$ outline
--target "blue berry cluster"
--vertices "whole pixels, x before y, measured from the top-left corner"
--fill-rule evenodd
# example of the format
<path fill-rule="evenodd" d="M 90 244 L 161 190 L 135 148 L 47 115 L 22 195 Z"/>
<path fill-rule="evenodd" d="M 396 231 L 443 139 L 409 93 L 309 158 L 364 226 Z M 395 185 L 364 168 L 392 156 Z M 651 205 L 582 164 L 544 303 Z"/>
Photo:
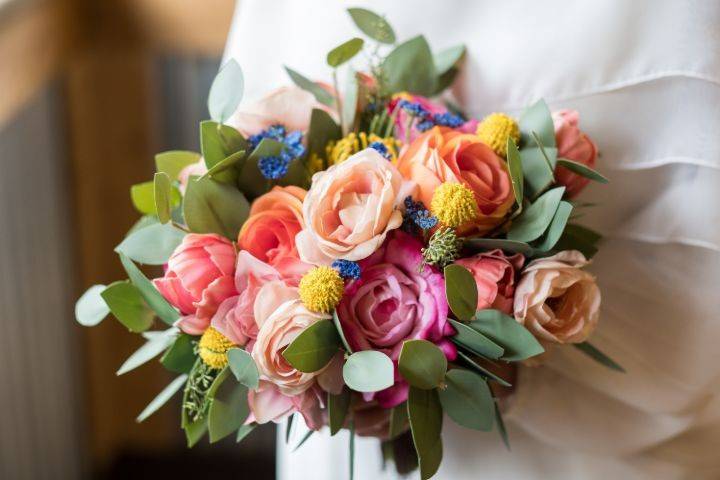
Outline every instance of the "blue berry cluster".
<path fill-rule="evenodd" d="M 331 264 L 332 268 L 336 269 L 342 278 L 347 279 L 359 279 L 361 275 L 361 268 L 357 262 L 341 259 L 337 259 Z"/>
<path fill-rule="evenodd" d="M 422 202 L 414 200 L 409 196 L 404 199 L 405 209 L 406 209 L 404 222 L 406 230 L 408 229 L 412 229 L 413 224 L 424 230 L 432 229 L 438 223 L 438 219 L 427 210 Z"/>
<path fill-rule="evenodd" d="M 424 118 L 431 114 L 418 102 L 411 102 L 402 98 L 398 103 L 397 106 L 405 111 L 412 116 Z"/>
<path fill-rule="evenodd" d="M 391 157 L 391 154 L 385 144 L 379 141 L 374 141 L 368 145 L 368 147 L 373 149 L 380 153 L 383 157 L 390 161 Z"/>
<path fill-rule="evenodd" d="M 269 138 L 277 141 L 283 143 L 284 147 L 281 153 L 277 156 L 270 156 L 261 158 L 258 163 L 258 167 L 265 178 L 276 180 L 286 175 L 291 161 L 304 155 L 306 150 L 304 145 L 302 144 L 303 136 L 302 132 L 298 131 L 287 132 L 286 128 L 282 125 L 273 125 L 257 134 L 249 137 L 248 141 L 251 149 L 255 149 L 263 139 Z"/>
<path fill-rule="evenodd" d="M 416 129 L 421 132 L 425 132 L 434 126 L 444 126 L 452 128 L 458 128 L 465 122 L 461 116 L 449 112 L 432 114 L 418 102 L 413 102 L 403 99 L 398 102 L 398 107 L 403 109 L 409 114 L 421 120 L 416 126 Z"/>

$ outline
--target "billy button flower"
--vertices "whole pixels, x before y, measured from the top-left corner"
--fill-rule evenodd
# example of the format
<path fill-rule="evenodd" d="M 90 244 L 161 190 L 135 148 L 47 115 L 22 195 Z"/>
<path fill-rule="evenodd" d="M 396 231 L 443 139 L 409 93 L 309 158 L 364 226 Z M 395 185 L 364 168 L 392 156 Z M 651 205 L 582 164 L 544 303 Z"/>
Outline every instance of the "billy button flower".
<path fill-rule="evenodd" d="M 198 345 L 198 353 L 202 361 L 209 367 L 216 369 L 220 369 L 226 366 L 228 362 L 227 357 L 227 351 L 235 346 L 235 344 L 213 327 L 208 327 L 203 334 Z"/>
<path fill-rule="evenodd" d="M 339 140 L 329 142 L 326 148 L 326 153 L 328 160 L 329 166 L 341 163 L 352 155 L 367 148 L 372 148 L 376 150 L 388 160 L 393 161 L 397 158 L 399 142 L 392 137 L 381 137 L 373 133 L 369 134 L 363 132 L 351 133 Z"/>
<path fill-rule="evenodd" d="M 299 295 L 301 300 L 307 309 L 313 312 L 324 313 L 329 313 L 339 304 L 344 292 L 344 282 L 339 272 L 333 268 L 326 266 L 318 266 L 307 272 L 301 279 L 299 285 Z"/>
<path fill-rule="evenodd" d="M 492 113 L 484 118 L 478 125 L 476 132 L 481 141 L 490 147 L 500 156 L 505 158 L 507 154 L 507 138 L 510 137 L 517 144 L 520 138 L 520 133 L 518 124 L 513 118 L 503 113 Z"/>
<path fill-rule="evenodd" d="M 439 221 L 443 225 L 454 228 L 458 227 L 477 218 L 479 214 L 479 209 L 473 193 L 467 186 L 459 183 L 455 183 L 445 182 L 436 188 L 431 199 L 430 209 L 433 214 Z"/>

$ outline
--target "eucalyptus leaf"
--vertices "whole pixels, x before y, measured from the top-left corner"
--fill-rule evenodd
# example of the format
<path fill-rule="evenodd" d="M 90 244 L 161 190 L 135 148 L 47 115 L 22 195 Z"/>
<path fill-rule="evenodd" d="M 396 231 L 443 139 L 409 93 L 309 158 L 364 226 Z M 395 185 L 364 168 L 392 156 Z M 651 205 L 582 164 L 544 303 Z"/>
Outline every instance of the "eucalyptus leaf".
<path fill-rule="evenodd" d="M 217 163 L 199 178 L 203 179 L 209 177 L 213 178 L 214 180 L 224 182 L 225 179 L 230 178 L 224 173 L 234 169 L 241 169 L 244 164 L 246 157 L 244 149 L 234 153 Z"/>
<path fill-rule="evenodd" d="M 113 314 L 118 320 L 122 324 L 132 332 L 138 333 L 149 329 L 152 324 L 154 315 L 143 299 L 137 287 L 127 281 L 118 281 L 107 287 L 101 294 L 103 298 Z"/>
<path fill-rule="evenodd" d="M 452 264 L 444 267 L 445 287 L 447 300 L 451 310 L 460 320 L 469 320 L 474 314 L 478 304 L 478 295 L 477 286 L 474 277 L 465 267 L 456 264 Z"/>
<path fill-rule="evenodd" d="M 138 219 L 128 231 L 125 236 L 126 238 L 137 231 L 150 226 L 159 224 L 157 217 L 153 215 L 144 215 Z"/>
<path fill-rule="evenodd" d="M 207 420 L 210 443 L 214 443 L 224 438 L 239 429 L 247 418 L 250 411 L 248 403 L 248 389 L 245 385 L 226 379 L 225 381 L 220 381 L 222 373 L 216 378 L 215 382 L 220 382 L 220 385 L 215 389 L 211 388 L 208 394 L 212 396 L 207 416 Z"/>
<path fill-rule="evenodd" d="M 603 238 L 600 234 L 586 227 L 575 224 L 567 224 L 560 239 L 554 247 L 556 251 L 569 250 L 578 250 L 589 259 L 599 250 L 596 245 Z"/>
<path fill-rule="evenodd" d="M 513 139 L 508 135 L 507 142 L 507 162 L 515 198 L 518 206 L 522 206 L 524 193 L 523 188 L 524 179 L 523 177 L 522 162 L 520 153 Z"/>
<path fill-rule="evenodd" d="M 443 412 L 436 390 L 424 390 L 410 386 L 408 397 L 408 416 L 414 445 L 418 456 L 421 476 L 423 480 L 431 478 L 437 471 L 442 459 L 442 444 L 440 435 L 442 428 Z"/>
<path fill-rule="evenodd" d="M 394 368 L 392 360 L 386 355 L 380 351 L 368 350 L 353 353 L 349 356 L 343 367 L 343 378 L 347 386 L 356 391 L 365 393 L 379 391 L 388 388 L 394 384 Z"/>
<path fill-rule="evenodd" d="M 605 184 L 609 182 L 609 180 L 598 172 L 584 164 L 560 157 L 557 161 L 557 165 L 565 168 L 581 176 L 597 182 Z"/>
<path fill-rule="evenodd" d="M 625 369 L 623 367 L 593 345 L 586 341 L 581 343 L 573 344 L 573 346 L 597 362 L 606 367 L 617 372 L 626 373 Z"/>
<path fill-rule="evenodd" d="M 429 96 L 435 93 L 438 77 L 430 47 L 423 36 L 417 36 L 397 46 L 385 59 L 382 64 L 382 70 L 386 77 L 386 84 L 390 94 L 405 91 L 421 95 Z"/>
<path fill-rule="evenodd" d="M 328 392 L 328 412 L 329 424 L 331 436 L 336 434 L 343 427 L 349 410 L 351 399 L 351 391 L 343 386 L 341 393 L 337 395 Z"/>
<path fill-rule="evenodd" d="M 465 364 L 471 368 L 475 370 L 482 376 L 488 380 L 492 380 L 497 382 L 501 385 L 507 387 L 512 387 L 512 384 L 507 381 L 501 377 L 497 375 L 488 369 L 482 366 L 474 360 L 468 355 L 464 353 L 460 350 L 458 350 L 458 357 L 464 360 Z"/>
<path fill-rule="evenodd" d="M 313 154 L 317 155 L 321 158 L 326 159 L 326 153 L 325 148 L 330 141 L 339 140 L 342 136 L 342 132 L 339 126 L 326 111 L 319 109 L 313 109 L 311 114 L 309 130 L 307 135 L 308 153 L 308 157 Z"/>
<path fill-rule="evenodd" d="M 522 166 L 523 176 L 526 186 L 524 193 L 526 196 L 533 197 L 546 189 L 553 183 L 554 179 L 553 171 L 550 167 L 541 150 L 537 147 L 524 147 L 520 151 Z"/>
<path fill-rule="evenodd" d="M 392 439 L 397 437 L 405 431 L 408 426 L 408 419 L 407 406 L 406 401 L 392 408 L 390 416 L 389 438 Z"/>
<path fill-rule="evenodd" d="M 258 424 L 253 422 L 254 423 L 245 424 L 241 425 L 237 432 L 236 439 L 236 443 L 240 443 L 243 440 L 256 428 Z"/>
<path fill-rule="evenodd" d="M 355 452 L 355 429 L 354 422 L 352 419 L 350 423 L 349 442 L 349 480 L 354 480 Z"/>
<path fill-rule="evenodd" d="M 329 52 L 326 59 L 329 66 L 335 68 L 340 66 L 350 60 L 360 52 L 364 44 L 363 39 L 355 37 L 349 40 L 336 47 Z"/>
<path fill-rule="evenodd" d="M 261 158 L 269 156 L 278 156 L 285 149 L 284 144 L 276 140 L 269 138 L 264 138 L 250 154 L 248 158 L 244 163 L 238 181 L 238 186 L 243 193 L 251 199 L 255 198 L 267 192 L 269 185 L 269 181 L 261 174 L 258 164 Z"/>
<path fill-rule="evenodd" d="M 211 121 L 204 121 L 200 123 L 200 137 L 201 149 L 204 160 L 208 170 L 212 169 L 215 165 L 239 151 L 247 151 L 248 145 L 244 137 L 234 128 Z M 234 183 L 237 177 L 236 172 L 228 170 L 217 174 L 215 180 L 225 183 Z"/>
<path fill-rule="evenodd" d="M 537 239 L 546 231 L 553 219 L 556 213 L 565 190 L 565 187 L 557 187 L 545 193 L 526 209 L 523 212 L 513 223 L 507 235 L 508 239 L 513 240 L 527 242 Z"/>
<path fill-rule="evenodd" d="M 259 385 L 259 372 L 253 359 L 249 353 L 240 348 L 233 348 L 227 351 L 228 364 L 237 381 L 251 389 L 257 389 Z"/>
<path fill-rule="evenodd" d="M 183 212 L 188 228 L 194 233 L 217 233 L 231 240 L 235 240 L 242 225 L 249 215 L 249 203 L 243 194 L 234 187 L 207 178 L 203 179 L 191 180 L 188 184 L 183 205 Z"/>
<path fill-rule="evenodd" d="M 316 322 L 308 327 L 286 347 L 282 354 L 289 364 L 301 372 L 310 373 L 318 371 L 327 365 L 341 347 L 341 342 L 334 324 L 328 320 L 321 320 Z"/>
<path fill-rule="evenodd" d="M 532 131 L 536 132 L 543 146 L 552 148 L 556 147 L 555 133 L 554 124 L 550 110 L 544 100 L 540 99 L 525 110 L 520 116 L 519 125 L 521 133 L 521 139 L 525 146 L 532 141 Z"/>
<path fill-rule="evenodd" d="M 334 309 L 333 314 L 333 322 L 340 338 L 343 346 L 348 353 L 353 353 L 353 351 L 348 343 L 343 331 L 341 323 L 336 311 Z"/>
<path fill-rule="evenodd" d="M 215 122 L 223 123 L 232 116 L 242 99 L 244 90 L 244 78 L 242 70 L 236 60 L 231 59 L 223 65 L 214 79 L 209 92 L 208 101 L 208 109 L 211 117 Z"/>
<path fill-rule="evenodd" d="M 184 386 L 188 376 L 184 374 L 178 377 L 174 380 L 161 391 L 145 408 L 138 416 L 135 420 L 139 423 L 142 422 L 157 411 L 171 399 L 173 395 L 179 391 Z"/>
<path fill-rule="evenodd" d="M 500 249 L 506 252 L 517 253 L 521 253 L 528 256 L 532 255 L 534 251 L 533 247 L 524 242 L 495 238 L 470 238 L 465 240 L 464 245 L 466 247 L 483 251 L 498 249 Z"/>
<path fill-rule="evenodd" d="M 166 350 L 160 360 L 161 364 L 168 370 L 178 373 L 189 373 L 191 370 L 197 358 L 194 349 L 193 337 L 187 334 L 180 334 L 175 339 L 170 348 Z"/>
<path fill-rule="evenodd" d="M 537 245 L 536 249 L 542 252 L 546 252 L 552 249 L 557 244 L 563 233 L 573 208 L 571 204 L 565 201 L 561 201 L 550 225 L 542 241 Z"/>
<path fill-rule="evenodd" d="M 331 107 L 334 105 L 334 99 L 331 94 L 317 83 L 311 80 L 294 70 L 286 66 L 285 67 L 286 71 L 295 85 L 302 89 L 307 91 L 312 94 L 318 102 Z"/>
<path fill-rule="evenodd" d="M 362 8 L 349 8 L 347 11 L 358 28 L 366 35 L 372 39 L 382 43 L 391 44 L 395 42 L 395 34 L 389 23 L 381 16 L 369 10 Z"/>
<path fill-rule="evenodd" d="M 155 201 L 155 188 L 154 181 L 150 181 L 134 185 L 131 187 L 130 194 L 133 205 L 139 212 L 148 215 L 157 215 L 157 211 Z M 169 196 L 170 200 L 170 208 L 174 207 L 180 204 L 181 198 L 180 192 L 175 187 L 171 187 Z"/>
<path fill-rule="evenodd" d="M 77 301 L 75 307 L 75 317 L 77 322 L 81 325 L 88 327 L 97 325 L 111 312 L 101 295 L 107 286 L 99 284 L 90 287 Z"/>
<path fill-rule="evenodd" d="M 315 431 L 309 429 L 304 435 L 295 447 L 293 448 L 292 452 L 294 452 L 301 448 L 304 443 L 315 433 Z"/>
<path fill-rule="evenodd" d="M 358 107 L 359 84 L 355 72 L 351 71 L 348 76 L 342 106 L 342 122 L 347 131 L 352 131 Z"/>
<path fill-rule="evenodd" d="M 431 389 L 440 386 L 447 370 L 447 360 L 443 352 L 434 344 L 426 340 L 419 340 L 407 340 L 403 344 L 399 358 L 398 366 L 400 373 L 409 384 L 414 387 L 424 389 Z"/>
<path fill-rule="evenodd" d="M 169 325 L 173 325 L 180 317 L 179 312 L 169 304 L 154 286 L 130 259 L 122 253 L 119 253 L 120 260 L 129 277 L 131 282 L 137 287 L 141 295 L 147 304 L 157 315 L 162 320 Z"/>
<path fill-rule="evenodd" d="M 439 399 L 446 414 L 460 426 L 476 430 L 487 431 L 492 429 L 495 414 L 493 397 L 487 383 L 481 376 L 468 370 L 460 369 L 453 369 L 448 371 L 445 377 L 446 388 L 439 390 Z"/>
<path fill-rule="evenodd" d="M 487 337 L 497 344 L 503 347 L 504 351 L 502 358 L 507 361 L 519 361 L 544 353 L 544 348 L 530 332 L 513 318 L 498 310 L 490 309 L 485 309 L 477 312 L 474 320 L 469 326 Z"/>
<path fill-rule="evenodd" d="M 466 53 L 466 49 L 465 45 L 455 45 L 457 46 L 450 47 L 434 55 L 434 63 L 439 76 L 448 72 L 449 70 L 457 65 Z"/>
<path fill-rule="evenodd" d="M 199 161 L 201 157 L 199 153 L 188 151 L 175 150 L 173 151 L 167 151 L 155 155 L 156 171 L 166 173 L 171 181 L 177 181 L 181 171 L 185 168 Z"/>
<path fill-rule="evenodd" d="M 173 252 L 180 245 L 186 233 L 171 224 L 161 224 L 157 223 L 135 231 L 125 238 L 115 249 L 116 252 L 122 253 L 131 259 L 141 264 L 158 265 L 162 265 L 166 263 Z"/>
<path fill-rule="evenodd" d="M 508 435 L 502 415 L 502 414 L 498 405 L 495 401 L 495 420 L 498 430 L 500 436 L 504 444 L 508 451 L 510 450 L 510 444 Z"/>
<path fill-rule="evenodd" d="M 147 341 L 127 359 L 121 366 L 116 373 L 118 376 L 126 373 L 146 363 L 156 357 L 171 345 L 176 337 L 179 333 L 178 329 L 173 327 L 160 333 Z"/>
<path fill-rule="evenodd" d="M 504 354 L 504 349 L 491 340 L 468 325 L 451 319 L 448 319 L 458 332 L 453 338 L 453 341 L 474 353 L 490 359 L 498 359 Z"/>

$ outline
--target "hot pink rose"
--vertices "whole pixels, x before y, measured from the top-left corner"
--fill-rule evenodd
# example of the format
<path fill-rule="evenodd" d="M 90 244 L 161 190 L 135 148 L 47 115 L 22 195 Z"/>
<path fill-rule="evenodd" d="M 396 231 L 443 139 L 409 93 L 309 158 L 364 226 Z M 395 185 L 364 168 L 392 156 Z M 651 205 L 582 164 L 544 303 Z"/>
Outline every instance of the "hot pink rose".
<path fill-rule="evenodd" d="M 388 232 L 399 227 L 402 223 L 401 209 L 405 197 L 412 193 L 413 185 L 402 178 L 395 166 L 373 149 L 366 149 L 355 154 L 343 162 L 313 176 L 312 185 L 303 203 L 304 229 L 296 238 L 299 255 L 303 261 L 315 264 L 328 264 L 339 258 L 355 261 L 368 257 L 382 244 Z"/>
<path fill-rule="evenodd" d="M 580 343 L 586 340 L 596 326 L 599 319 L 600 291 L 593 276 L 580 269 L 588 263 L 582 253 L 575 251 L 563 251 L 553 256 L 532 261 L 524 270 L 515 291 L 514 314 L 517 321 L 522 324 L 539 339 L 550 342 L 561 343 Z"/>
<path fill-rule="evenodd" d="M 187 234 L 170 257 L 164 277 L 152 281 L 165 299 L 180 310 L 184 317 L 178 322 L 178 326 L 187 333 L 197 335 L 203 333 L 221 302 L 236 293 L 233 279 L 236 255 L 232 243 L 217 234 Z"/>
<path fill-rule="evenodd" d="M 579 128 L 579 113 L 574 110 L 561 110 L 552 113 L 555 128 L 556 140 L 558 151 L 558 157 L 568 159 L 585 165 L 594 169 L 597 155 L 597 148 L 593 141 L 583 132 Z M 573 198 L 588 184 L 589 179 L 572 172 L 564 167 L 558 166 L 555 171 L 555 176 L 557 183 L 566 187 L 566 194 L 568 198 Z"/>
<path fill-rule="evenodd" d="M 345 296 L 337 308 L 338 316 L 349 345 L 354 351 L 365 350 L 380 350 L 397 362 L 403 342 L 410 339 L 425 339 L 436 343 L 450 359 L 454 359 L 456 351 L 453 345 L 446 337 L 455 333 L 447 320 L 448 310 L 443 276 L 434 268 L 427 266 L 420 272 L 422 245 L 420 241 L 401 231 L 396 231 L 382 247 L 365 261 L 361 262 L 362 277 L 348 285 Z M 383 406 L 397 405 L 407 397 L 407 386 L 399 380 L 394 386 L 373 396 Z"/>
<path fill-rule="evenodd" d="M 410 102 L 419 104 L 430 116 L 438 114 L 446 114 L 450 112 L 445 105 L 422 96 L 404 92 L 395 95 L 388 105 L 389 114 L 392 114 L 398 107 L 399 100 L 406 100 Z M 399 109 L 396 114 L 395 119 L 395 131 L 396 135 L 400 140 L 405 141 L 408 122 L 410 116 L 404 109 Z M 475 133 L 478 122 L 476 119 L 470 119 L 455 129 L 464 133 Z M 425 119 L 417 117 L 412 124 L 409 138 L 411 142 L 424 132 L 418 130 L 418 125 Z"/>
<path fill-rule="evenodd" d="M 276 185 L 271 191 L 259 197 L 253 202 L 248 219 L 243 226 L 238 236 L 238 244 L 241 249 L 249 251 L 255 257 L 271 265 L 276 265 L 288 257 L 298 259 L 298 254 L 295 241 L 296 236 L 302 229 L 304 224 L 302 211 L 303 203 L 306 193 L 304 189 L 294 186 L 281 187 Z"/>
<path fill-rule="evenodd" d="M 516 272 L 520 271 L 524 262 L 524 256 L 518 253 L 508 258 L 501 250 L 497 249 L 492 251 L 480 253 L 472 257 L 459 259 L 455 263 L 468 269 L 472 274 L 476 282 L 478 293 L 478 310 L 493 308 L 512 315 Z"/>

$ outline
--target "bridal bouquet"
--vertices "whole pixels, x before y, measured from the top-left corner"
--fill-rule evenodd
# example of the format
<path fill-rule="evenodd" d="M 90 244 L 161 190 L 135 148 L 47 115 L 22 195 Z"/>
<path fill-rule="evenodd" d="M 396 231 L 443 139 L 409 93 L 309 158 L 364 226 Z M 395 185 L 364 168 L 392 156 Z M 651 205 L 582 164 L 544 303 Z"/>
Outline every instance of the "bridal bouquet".
<path fill-rule="evenodd" d="M 349 9 L 352 19 L 368 40 L 353 38 L 330 51 L 326 58 L 333 84 L 314 81 L 286 67 L 294 86 L 279 88 L 255 103 L 242 103 L 243 73 L 233 60 L 223 66 L 212 85 L 208 100 L 211 120 L 200 123 L 201 153 L 174 151 L 157 154 L 154 179 L 130 188 L 132 203 L 143 216 L 115 249 L 130 279 L 91 287 L 78 302 L 75 315 L 82 325 L 96 325 L 110 312 L 132 332 L 141 333 L 147 342 L 118 369 L 121 375 L 160 355 L 162 366 L 178 375 L 138 417 L 142 421 L 182 390 L 182 426 L 191 447 L 207 433 L 212 443 L 234 433 L 238 442 L 260 424 L 302 416 L 311 433 L 327 426 L 332 435 L 348 428 L 352 456 L 354 434 L 381 437 L 384 452 L 402 472 L 419 465 L 422 478 L 433 477 L 442 459 L 441 427 L 444 415 L 465 427 L 487 432 L 495 427 L 507 443 L 497 396 L 511 388 L 510 363 L 538 364 L 555 349 L 573 347 L 611 368 L 622 369 L 587 341 L 599 320 L 600 293 L 593 276 L 583 269 L 596 250 L 600 235 L 574 222 L 575 212 L 588 206 L 575 200 L 589 181 L 606 182 L 594 169 L 597 147 L 578 127 L 578 112 L 567 110 L 551 112 L 541 99 L 516 118 L 497 112 L 480 119 L 468 117 L 457 106 L 439 99 L 460 69 L 465 47 L 458 46 L 434 54 L 422 35 L 399 44 L 388 21 L 365 9 Z M 137 264 L 164 266 L 151 281 Z M 362 51 L 366 66 L 361 72 L 348 66 Z"/>

